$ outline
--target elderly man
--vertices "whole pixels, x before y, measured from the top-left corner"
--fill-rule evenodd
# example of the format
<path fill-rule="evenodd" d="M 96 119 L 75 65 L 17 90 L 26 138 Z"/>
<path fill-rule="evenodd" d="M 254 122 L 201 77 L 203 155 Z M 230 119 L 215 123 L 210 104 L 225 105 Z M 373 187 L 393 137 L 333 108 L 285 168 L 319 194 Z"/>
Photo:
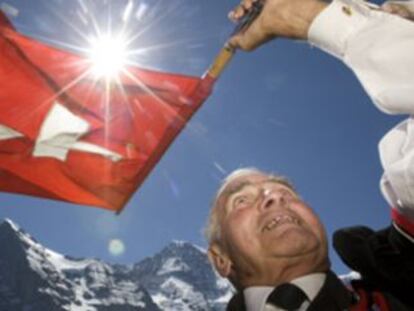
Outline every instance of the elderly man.
<path fill-rule="evenodd" d="M 337 249 L 346 263 L 362 274 L 364 279 L 354 284 L 355 292 L 346 289 L 329 268 L 327 240 L 324 228 L 316 214 L 312 210 L 300 197 L 290 183 L 284 178 L 262 172 L 256 169 L 242 169 L 234 172 L 227 177 L 217 194 L 211 213 L 207 232 L 210 243 L 209 256 L 217 271 L 224 277 L 228 278 L 238 291 L 229 304 L 228 310 L 268 311 L 273 310 L 370 310 L 373 305 L 384 308 L 379 310 L 414 310 L 412 291 L 414 287 L 414 242 L 400 233 L 396 226 L 392 226 L 382 231 L 375 233 L 367 228 L 359 227 L 342 230 L 337 232 L 334 239 Z M 285 284 L 293 284 L 297 286 L 293 289 Z M 264 308 L 273 303 L 276 307 Z"/>
<path fill-rule="evenodd" d="M 334 234 L 334 246 L 344 261 L 353 269 L 361 273 L 362 279 L 353 283 L 352 289 L 347 289 L 329 269 L 330 265 L 327 253 L 327 241 L 323 226 L 318 218 L 286 179 L 253 169 L 238 170 L 226 178 L 215 199 L 207 229 L 209 243 L 209 257 L 219 273 L 230 280 L 238 291 L 229 303 L 228 310 L 260 311 L 267 310 L 414 310 L 414 168 L 412 164 L 414 160 L 414 120 L 409 118 L 390 131 L 380 143 L 380 153 L 384 171 L 381 183 L 381 190 L 392 208 L 393 225 L 377 233 L 363 226 L 340 230 Z M 313 44 L 344 61 L 354 71 L 377 106 L 384 112 L 414 115 L 414 23 L 385 11 L 412 18 L 410 9 L 400 5 L 388 5 L 382 9 L 368 3 L 350 0 L 334 0 L 330 5 L 317 0 L 267 0 L 259 17 L 246 31 L 232 38 L 230 44 L 248 51 L 275 37 L 284 37 L 308 40 Z M 246 0 L 229 15 L 233 20 L 240 20 L 255 4 L 255 0 Z"/>

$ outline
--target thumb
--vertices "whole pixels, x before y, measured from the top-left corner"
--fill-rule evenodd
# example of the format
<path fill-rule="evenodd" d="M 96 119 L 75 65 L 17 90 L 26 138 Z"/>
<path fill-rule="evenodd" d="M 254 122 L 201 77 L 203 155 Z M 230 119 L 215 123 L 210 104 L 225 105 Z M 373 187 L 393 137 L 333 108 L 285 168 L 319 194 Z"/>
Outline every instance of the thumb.
<path fill-rule="evenodd" d="M 250 25 L 250 27 L 239 33 L 230 38 L 228 42 L 232 47 L 246 51 L 253 51 L 261 45 L 275 37 L 273 36 L 266 35 L 259 23 L 261 21 L 257 20 Z"/>

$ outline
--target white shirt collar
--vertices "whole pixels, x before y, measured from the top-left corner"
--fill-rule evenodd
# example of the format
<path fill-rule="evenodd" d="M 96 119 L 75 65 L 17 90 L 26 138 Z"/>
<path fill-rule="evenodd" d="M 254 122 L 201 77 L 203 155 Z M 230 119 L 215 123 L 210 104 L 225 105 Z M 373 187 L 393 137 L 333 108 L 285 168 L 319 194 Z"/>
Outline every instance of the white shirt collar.
<path fill-rule="evenodd" d="M 253 287 L 249 287 L 245 289 L 244 289 L 243 293 L 246 306 L 246 311 L 262 311 L 266 302 L 267 298 L 270 294 L 273 291 L 274 287 L 255 286 Z"/>
<path fill-rule="evenodd" d="M 313 300 L 319 292 L 326 279 L 326 274 L 324 273 L 315 273 L 308 275 L 294 279 L 290 283 L 294 284 L 302 289 L 306 294 L 310 301 L 314 301 Z"/>
<path fill-rule="evenodd" d="M 247 311 L 263 311 L 267 298 L 270 294 L 273 291 L 274 287 L 261 286 L 247 287 L 243 292 Z M 299 287 L 305 292 L 311 302 L 315 297 L 316 297 L 324 283 L 326 278 L 326 273 L 315 273 L 297 278 L 289 282 Z"/>

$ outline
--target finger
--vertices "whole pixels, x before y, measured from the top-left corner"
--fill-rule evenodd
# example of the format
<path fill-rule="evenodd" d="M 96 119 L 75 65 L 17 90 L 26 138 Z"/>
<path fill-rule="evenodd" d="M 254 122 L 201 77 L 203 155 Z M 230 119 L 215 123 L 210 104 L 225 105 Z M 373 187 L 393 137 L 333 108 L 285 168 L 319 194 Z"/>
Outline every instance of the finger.
<path fill-rule="evenodd" d="M 234 47 L 242 50 L 249 51 L 256 49 L 258 46 L 271 39 L 271 37 L 267 35 L 263 30 L 260 24 L 260 20 L 256 20 L 243 32 L 236 35 L 229 40 L 229 44 Z"/>
<path fill-rule="evenodd" d="M 228 15 L 229 19 L 233 21 L 233 22 L 237 22 L 239 20 L 244 16 L 252 9 L 255 2 L 260 1 L 258 0 L 245 0 L 241 2 L 241 4 L 231 11 Z"/>
<path fill-rule="evenodd" d="M 236 22 L 246 14 L 246 12 L 243 6 L 241 5 L 239 5 L 230 12 L 228 16 L 231 21 Z"/>
<path fill-rule="evenodd" d="M 246 0 L 242 2 L 242 5 L 246 12 L 247 12 L 252 8 L 253 4 L 253 0 Z"/>

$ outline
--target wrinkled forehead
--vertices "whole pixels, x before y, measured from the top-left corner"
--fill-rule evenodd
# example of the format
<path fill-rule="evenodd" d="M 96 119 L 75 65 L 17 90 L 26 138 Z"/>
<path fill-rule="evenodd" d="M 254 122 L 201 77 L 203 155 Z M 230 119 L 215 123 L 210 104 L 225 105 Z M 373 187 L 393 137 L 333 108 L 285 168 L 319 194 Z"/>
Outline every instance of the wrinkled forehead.
<path fill-rule="evenodd" d="M 267 182 L 280 184 L 289 188 L 293 190 L 291 186 L 286 182 L 281 179 L 269 174 L 266 174 L 258 172 L 243 174 L 229 179 L 224 182 L 218 193 L 215 206 L 217 207 L 224 206 L 228 198 L 233 194 L 238 192 L 242 189 L 247 186 L 252 185 L 262 184 Z"/>
<path fill-rule="evenodd" d="M 242 188 L 247 185 L 253 185 L 273 180 L 272 176 L 260 173 L 249 173 L 251 174 L 246 174 L 230 179 L 232 180 L 227 180 L 223 186 L 222 187 L 219 195 L 227 195 L 227 196 L 233 193 L 237 192 Z"/>

